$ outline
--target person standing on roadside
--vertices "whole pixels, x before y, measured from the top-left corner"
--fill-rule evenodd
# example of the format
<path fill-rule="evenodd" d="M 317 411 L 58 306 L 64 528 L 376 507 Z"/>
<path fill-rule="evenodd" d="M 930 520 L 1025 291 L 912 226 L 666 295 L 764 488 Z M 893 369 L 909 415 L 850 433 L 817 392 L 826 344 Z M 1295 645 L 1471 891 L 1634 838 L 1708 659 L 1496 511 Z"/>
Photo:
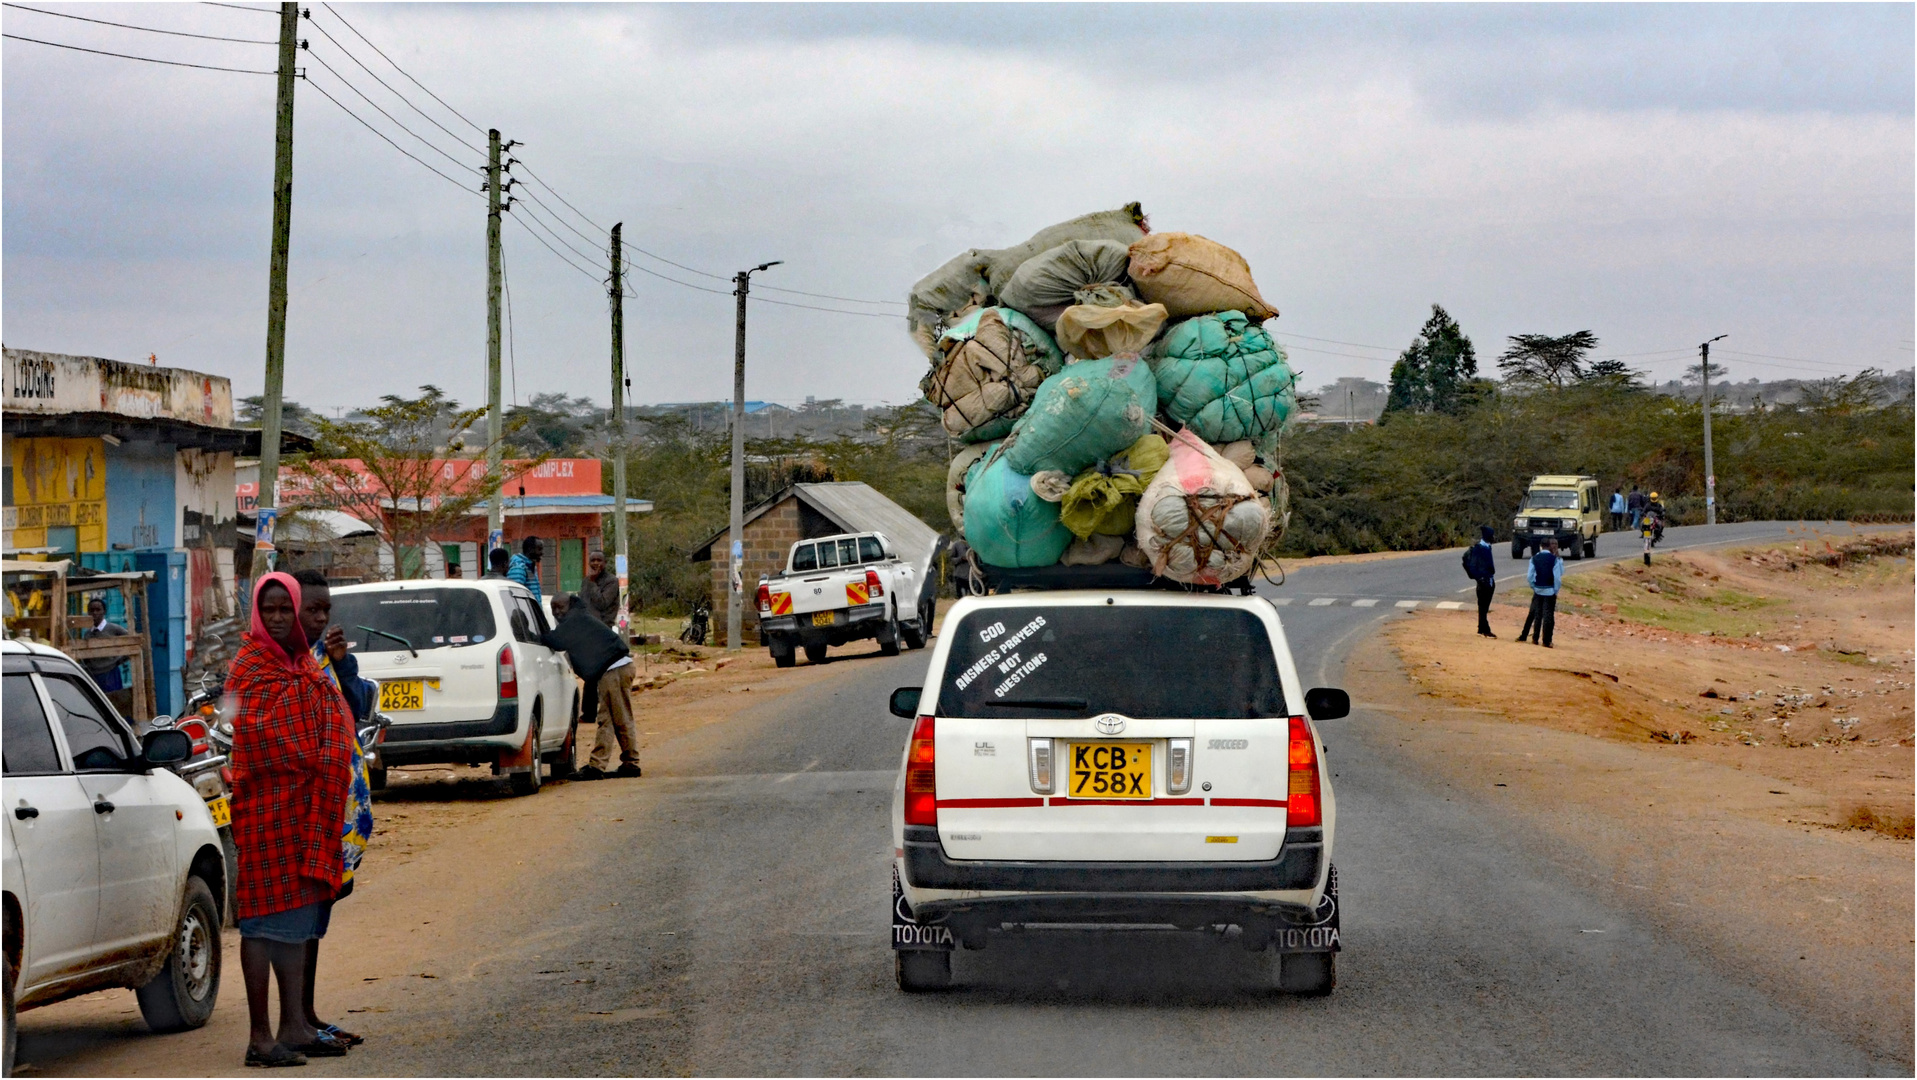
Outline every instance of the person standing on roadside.
<path fill-rule="evenodd" d="M 267 1067 L 304 1065 L 308 1057 L 345 1055 L 347 1044 L 320 1031 L 303 1009 L 309 944 L 325 934 L 342 875 L 341 826 L 348 801 L 352 717 L 346 698 L 315 665 L 301 622 L 302 587 L 290 574 L 273 572 L 261 575 L 254 588 L 250 630 L 231 665 L 225 687 L 233 699 L 232 832 L 238 855 L 236 907 L 250 1026 L 245 1065 Z M 277 1032 L 268 1022 L 269 978 L 277 977 L 280 1001 Z"/>
<path fill-rule="evenodd" d="M 342 826 L 342 881 L 335 901 L 344 899 L 353 892 L 356 875 L 374 828 L 371 791 L 363 749 L 357 738 L 357 725 L 372 715 L 378 700 L 379 684 L 359 677 L 357 660 L 349 651 L 343 627 L 331 624 L 330 586 L 322 572 L 304 568 L 293 575 L 301 589 L 300 622 L 317 666 L 347 701 L 355 727 L 350 735 L 349 791 Z M 307 942 L 303 1006 L 308 1022 L 321 1032 L 349 1046 L 362 1044 L 364 1038 L 318 1018 L 314 1005 L 319 938 Z"/>
<path fill-rule="evenodd" d="M 507 575 L 509 579 L 523 585 L 530 591 L 535 602 L 539 601 L 542 597 L 539 581 L 539 567 L 543 554 L 543 543 L 538 537 L 528 536 L 522 541 L 521 553 L 511 557 Z"/>
<path fill-rule="evenodd" d="M 508 550 L 502 547 L 490 550 L 488 554 L 488 569 L 481 577 L 490 579 L 503 579 L 507 578 L 512 556 Z"/>
<path fill-rule="evenodd" d="M 1633 485 L 1626 504 L 1630 519 L 1629 526 L 1635 530 L 1640 524 L 1647 501 L 1645 496 L 1637 485 Z"/>
<path fill-rule="evenodd" d="M 544 645 L 563 651 L 584 683 L 582 722 L 596 722 L 597 732 L 588 764 L 575 775 L 578 780 L 641 776 L 637 735 L 631 707 L 632 664 L 630 650 L 613 631 L 599 622 L 576 597 L 555 598 L 556 626 L 542 637 Z M 622 761 L 616 771 L 608 772 L 615 741 Z"/>
<path fill-rule="evenodd" d="M 579 595 L 592 615 L 605 626 L 617 630 L 619 614 L 619 586 L 617 575 L 608 569 L 606 557 L 603 552 L 593 552 L 588 558 L 588 572 L 582 583 Z"/>
<path fill-rule="evenodd" d="M 1620 487 L 1615 489 L 1610 499 L 1609 508 L 1612 531 L 1620 531 L 1624 528 L 1627 509 L 1626 499 Z"/>
<path fill-rule="evenodd" d="M 1518 640 L 1523 643 L 1529 635 L 1532 642 L 1548 648 L 1553 647 L 1553 637 L 1556 599 L 1562 580 L 1564 563 L 1559 555 L 1556 539 L 1546 541 L 1543 547 L 1530 561 L 1527 571 L 1527 581 L 1533 590 L 1533 597 L 1527 618 Z"/>
<path fill-rule="evenodd" d="M 1481 537 L 1479 541 L 1467 549 L 1463 556 L 1463 567 L 1468 576 L 1475 582 L 1478 608 L 1478 635 L 1490 638 L 1496 638 L 1488 623 L 1488 611 L 1495 589 L 1495 556 L 1492 546 L 1494 531 L 1491 526 L 1481 526 Z"/>

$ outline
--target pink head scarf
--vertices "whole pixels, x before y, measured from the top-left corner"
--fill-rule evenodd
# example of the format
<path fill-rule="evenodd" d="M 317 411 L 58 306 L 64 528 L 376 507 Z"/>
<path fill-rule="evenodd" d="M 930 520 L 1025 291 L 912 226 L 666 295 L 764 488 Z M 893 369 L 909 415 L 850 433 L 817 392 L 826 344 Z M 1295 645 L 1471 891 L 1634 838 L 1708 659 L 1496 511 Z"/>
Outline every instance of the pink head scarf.
<path fill-rule="evenodd" d="M 262 575 L 254 585 L 249 634 L 267 649 L 269 655 L 282 661 L 288 668 L 297 669 L 301 664 L 296 656 L 287 654 L 268 632 L 259 614 L 259 599 L 269 585 L 276 584 L 285 588 L 296 611 L 293 634 L 299 643 L 298 654 L 304 656 L 308 645 L 296 615 L 303 601 L 300 586 L 291 575 L 275 571 Z"/>

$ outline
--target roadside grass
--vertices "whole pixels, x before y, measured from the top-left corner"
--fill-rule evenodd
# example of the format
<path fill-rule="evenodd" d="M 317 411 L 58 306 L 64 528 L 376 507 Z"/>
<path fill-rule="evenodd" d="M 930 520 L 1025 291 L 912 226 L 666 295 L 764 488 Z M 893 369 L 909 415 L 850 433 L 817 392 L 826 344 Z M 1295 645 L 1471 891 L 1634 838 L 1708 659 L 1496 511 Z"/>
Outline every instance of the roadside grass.
<path fill-rule="evenodd" d="M 1740 638 L 1762 633 L 1776 624 L 1775 611 L 1786 606 L 1786 601 L 1721 583 L 1721 576 L 1679 555 L 1663 557 L 1648 568 L 1638 563 L 1618 563 L 1597 574 L 1568 577 L 1564 587 L 1569 610 L 1585 615 L 1610 616 L 1681 633 Z"/>

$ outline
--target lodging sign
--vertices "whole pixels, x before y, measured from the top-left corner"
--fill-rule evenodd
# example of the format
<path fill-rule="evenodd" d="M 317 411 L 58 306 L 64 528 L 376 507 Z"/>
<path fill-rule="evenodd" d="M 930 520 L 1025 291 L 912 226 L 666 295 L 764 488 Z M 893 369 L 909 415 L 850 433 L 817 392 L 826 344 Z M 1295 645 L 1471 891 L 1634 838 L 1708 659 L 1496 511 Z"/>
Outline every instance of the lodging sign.
<path fill-rule="evenodd" d="M 177 368 L 125 363 L 110 360 L 7 348 L 0 369 L 0 401 L 8 414 L 65 415 L 79 413 L 102 413 L 136 419 L 169 419 L 211 427 L 231 428 L 234 420 L 232 392 L 229 379 Z"/>

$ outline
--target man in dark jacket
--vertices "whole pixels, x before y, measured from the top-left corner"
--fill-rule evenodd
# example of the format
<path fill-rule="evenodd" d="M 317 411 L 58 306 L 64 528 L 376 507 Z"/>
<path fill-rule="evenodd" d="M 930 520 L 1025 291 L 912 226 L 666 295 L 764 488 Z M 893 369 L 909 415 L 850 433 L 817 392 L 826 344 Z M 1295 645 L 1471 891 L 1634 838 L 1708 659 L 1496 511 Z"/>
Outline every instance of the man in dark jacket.
<path fill-rule="evenodd" d="M 609 776 L 636 777 L 641 775 L 636 727 L 632 713 L 630 694 L 633 670 L 629 647 L 610 629 L 596 619 L 578 597 L 565 597 L 564 611 L 555 627 L 541 638 L 548 647 L 563 651 L 584 683 L 581 721 L 597 723 L 597 735 L 587 766 L 575 776 L 582 780 L 598 780 Z M 616 739 L 622 761 L 616 772 L 607 772 Z M 602 722 L 597 717 L 602 703 L 607 714 Z M 555 598 L 555 609 L 560 608 L 559 598 Z"/>
<path fill-rule="evenodd" d="M 582 582 L 579 595 L 584 601 L 590 613 L 603 624 L 616 629 L 619 615 L 619 586 L 617 576 L 608 569 L 605 554 L 595 551 L 588 557 L 588 573 Z"/>
<path fill-rule="evenodd" d="M 1496 638 L 1488 623 L 1488 611 L 1495 589 L 1495 557 L 1492 545 L 1494 530 L 1489 526 L 1481 526 L 1481 540 L 1465 550 L 1462 561 L 1464 570 L 1475 582 L 1478 607 L 1478 634 L 1490 638 Z"/>
<path fill-rule="evenodd" d="M 1637 485 L 1633 485 L 1630 493 L 1627 498 L 1626 504 L 1630 517 L 1630 528 L 1634 530 L 1638 528 L 1647 504 L 1647 498 Z"/>
<path fill-rule="evenodd" d="M 1547 540 L 1543 549 L 1532 557 L 1527 572 L 1527 582 L 1533 589 L 1534 594 L 1524 627 L 1518 640 L 1523 643 L 1529 635 L 1532 642 L 1547 648 L 1552 647 L 1557 595 L 1562 583 L 1564 563 L 1557 550 L 1558 546 L 1556 540 Z"/>

